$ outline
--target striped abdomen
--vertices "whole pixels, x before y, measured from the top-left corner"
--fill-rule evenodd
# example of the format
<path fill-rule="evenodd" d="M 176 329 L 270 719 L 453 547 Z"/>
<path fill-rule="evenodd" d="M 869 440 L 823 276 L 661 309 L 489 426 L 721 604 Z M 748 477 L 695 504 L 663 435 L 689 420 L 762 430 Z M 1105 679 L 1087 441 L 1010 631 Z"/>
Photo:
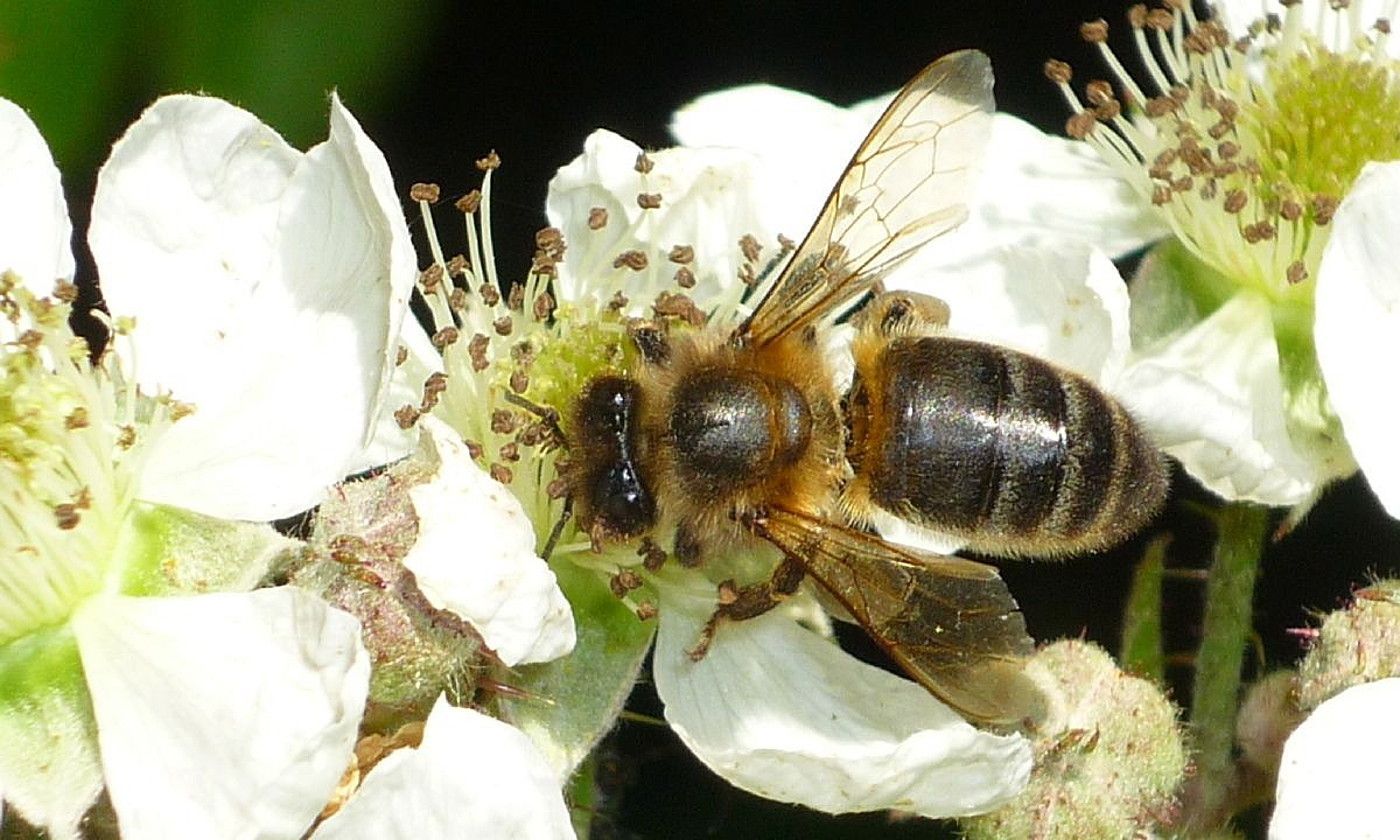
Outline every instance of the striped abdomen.
<path fill-rule="evenodd" d="M 1160 506 L 1168 489 L 1165 460 L 1122 406 L 1084 378 L 1039 359 L 1000 346 L 944 337 L 894 338 L 870 358 L 858 358 L 857 382 L 848 404 L 851 437 L 850 458 L 857 475 L 846 495 L 856 510 L 866 501 L 917 524 L 963 537 L 971 550 L 1004 555 L 1054 556 L 1105 548 L 1141 529 Z"/>

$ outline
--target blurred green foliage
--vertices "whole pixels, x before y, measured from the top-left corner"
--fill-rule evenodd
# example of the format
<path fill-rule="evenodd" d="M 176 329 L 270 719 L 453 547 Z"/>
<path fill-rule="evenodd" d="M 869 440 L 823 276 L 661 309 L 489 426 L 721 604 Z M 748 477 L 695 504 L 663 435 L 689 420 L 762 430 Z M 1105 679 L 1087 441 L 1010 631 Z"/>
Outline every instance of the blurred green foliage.
<path fill-rule="evenodd" d="M 107 149 L 145 105 L 164 93 L 200 91 L 219 96 L 252 111 L 302 149 L 326 137 L 326 95 L 334 88 L 360 113 L 384 108 L 395 89 L 419 70 L 419 48 L 443 4 L 434 0 L 0 0 L 0 94 L 26 108 L 40 127 L 65 173 L 90 173 L 105 157 Z"/>

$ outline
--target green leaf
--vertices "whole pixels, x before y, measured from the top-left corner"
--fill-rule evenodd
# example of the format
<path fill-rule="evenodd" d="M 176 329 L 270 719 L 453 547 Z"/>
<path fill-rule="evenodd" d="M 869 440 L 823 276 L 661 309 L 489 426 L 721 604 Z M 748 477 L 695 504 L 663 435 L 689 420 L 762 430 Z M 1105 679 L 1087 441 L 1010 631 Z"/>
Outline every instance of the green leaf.
<path fill-rule="evenodd" d="M 1166 552 L 1171 538 L 1163 534 L 1149 543 L 1135 571 L 1123 617 L 1123 625 L 1119 660 L 1124 670 L 1162 684 L 1165 676 L 1165 660 L 1162 625 L 1162 594 Z"/>
<path fill-rule="evenodd" d="M 578 639 L 573 653 L 552 662 L 517 668 L 522 678 L 518 685 L 532 696 L 501 699 L 501 717 L 527 733 L 561 774 L 573 772 L 615 722 L 633 686 L 655 631 L 655 622 L 643 622 L 611 592 L 605 581 L 596 573 L 563 561 L 554 565 L 559 582 L 575 613 Z"/>

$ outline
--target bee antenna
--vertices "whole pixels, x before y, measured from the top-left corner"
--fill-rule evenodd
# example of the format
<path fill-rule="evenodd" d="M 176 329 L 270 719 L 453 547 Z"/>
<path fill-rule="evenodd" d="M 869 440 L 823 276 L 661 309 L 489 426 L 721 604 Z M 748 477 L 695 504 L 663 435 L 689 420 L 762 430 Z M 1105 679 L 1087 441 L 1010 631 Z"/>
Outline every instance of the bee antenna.
<path fill-rule="evenodd" d="M 565 496 L 563 507 L 560 516 L 552 528 L 541 555 L 541 559 L 548 561 L 560 538 L 565 525 L 572 516 L 573 506 L 573 495 Z"/>
<path fill-rule="evenodd" d="M 560 416 L 558 411 L 552 407 L 542 406 L 526 398 L 511 391 L 507 391 L 504 395 L 504 400 L 536 416 L 546 425 L 550 432 L 559 445 L 565 448 L 569 448 L 567 438 L 560 425 Z"/>

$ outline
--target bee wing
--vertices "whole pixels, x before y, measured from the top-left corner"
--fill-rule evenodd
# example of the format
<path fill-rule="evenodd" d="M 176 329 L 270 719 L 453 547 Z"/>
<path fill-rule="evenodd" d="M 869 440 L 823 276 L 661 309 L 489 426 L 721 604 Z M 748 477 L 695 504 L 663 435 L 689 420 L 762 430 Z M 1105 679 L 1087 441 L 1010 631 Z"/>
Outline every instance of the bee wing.
<path fill-rule="evenodd" d="M 910 676 L 965 717 L 978 723 L 1020 726 L 1044 717 L 1044 700 L 1040 691 L 1021 669 L 1034 647 L 1016 603 L 994 567 L 964 559 L 922 552 L 890 544 L 874 536 L 835 523 L 776 508 L 753 519 L 753 531 L 805 565 L 807 572 L 827 589 Z"/>
<path fill-rule="evenodd" d="M 807 325 L 871 290 L 885 274 L 930 240 L 960 225 L 968 216 L 966 201 L 990 133 L 993 81 L 989 60 L 980 52 L 969 50 L 946 55 L 924 69 L 900 91 L 856 152 L 809 233 L 752 315 L 735 330 L 735 341 L 764 344 Z"/>

